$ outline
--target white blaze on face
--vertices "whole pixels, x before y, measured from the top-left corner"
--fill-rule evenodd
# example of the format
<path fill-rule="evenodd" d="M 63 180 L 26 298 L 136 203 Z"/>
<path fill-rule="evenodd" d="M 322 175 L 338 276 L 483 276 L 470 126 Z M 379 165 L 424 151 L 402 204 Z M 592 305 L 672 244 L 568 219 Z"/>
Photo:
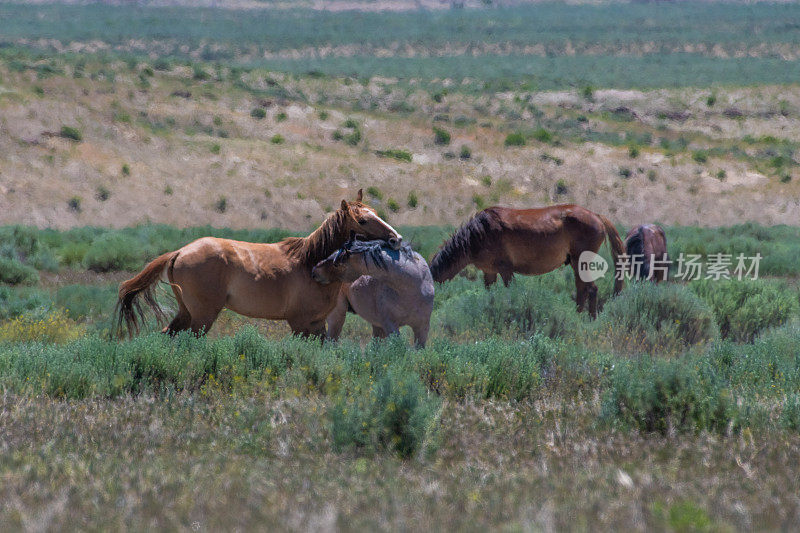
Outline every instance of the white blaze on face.
<path fill-rule="evenodd" d="M 374 220 L 385 227 L 388 231 L 394 237 L 390 237 L 387 241 L 393 249 L 399 249 L 402 242 L 402 236 L 389 224 L 381 218 L 374 212 L 368 209 L 367 208 L 365 218 L 370 218 Z"/>

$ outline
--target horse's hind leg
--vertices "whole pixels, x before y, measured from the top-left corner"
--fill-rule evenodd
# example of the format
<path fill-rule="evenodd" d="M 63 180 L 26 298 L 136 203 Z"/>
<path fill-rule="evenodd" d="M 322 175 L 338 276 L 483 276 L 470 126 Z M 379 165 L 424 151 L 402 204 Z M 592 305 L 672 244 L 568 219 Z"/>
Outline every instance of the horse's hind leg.
<path fill-rule="evenodd" d="M 492 273 L 484 272 L 483 275 L 484 284 L 486 289 L 489 289 L 490 286 L 496 282 L 497 278 L 497 274 L 496 272 Z"/>
<path fill-rule="evenodd" d="M 576 309 L 578 313 L 582 312 L 585 307 L 587 298 L 588 298 L 589 310 L 589 314 L 592 319 L 596 318 L 597 312 L 597 294 L 598 290 L 596 284 L 593 282 L 583 282 L 580 278 L 577 261 L 573 261 L 572 266 L 574 272 L 574 276 L 576 288 Z"/>
<path fill-rule="evenodd" d="M 374 338 L 386 338 L 387 334 L 382 327 L 374 325 L 373 325 L 372 329 L 373 333 L 372 334 Z"/>
<path fill-rule="evenodd" d="M 162 330 L 163 333 L 173 336 L 179 332 L 187 330 L 191 327 L 192 318 L 181 297 L 181 292 L 178 286 L 172 283 L 172 289 L 179 307 L 176 315 L 167 327 Z"/>

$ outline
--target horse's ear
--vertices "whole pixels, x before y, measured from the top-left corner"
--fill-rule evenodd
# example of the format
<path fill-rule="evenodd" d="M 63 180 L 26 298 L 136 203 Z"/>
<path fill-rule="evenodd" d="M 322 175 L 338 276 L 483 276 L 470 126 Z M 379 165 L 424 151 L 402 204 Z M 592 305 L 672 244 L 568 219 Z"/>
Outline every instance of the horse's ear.
<path fill-rule="evenodd" d="M 359 189 L 357 193 L 356 200 L 356 202 L 362 202 L 363 196 L 363 189 Z"/>
<path fill-rule="evenodd" d="M 346 200 L 343 199 L 341 203 L 341 210 L 344 212 L 348 212 L 349 210 L 349 205 Z"/>

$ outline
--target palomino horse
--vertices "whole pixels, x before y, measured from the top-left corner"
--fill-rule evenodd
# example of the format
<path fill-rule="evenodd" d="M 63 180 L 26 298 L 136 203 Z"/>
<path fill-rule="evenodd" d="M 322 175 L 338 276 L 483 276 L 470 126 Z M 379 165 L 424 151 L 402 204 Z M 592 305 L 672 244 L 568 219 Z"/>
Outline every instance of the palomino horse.
<path fill-rule="evenodd" d="M 669 260 L 665 232 L 660 226 L 653 224 L 647 224 L 634 227 L 628 232 L 625 242 L 625 247 L 631 266 L 631 275 L 635 278 L 646 280 L 650 279 L 657 283 L 661 281 L 667 281 Z M 657 268 L 658 274 L 652 270 L 656 262 L 660 263 L 664 268 Z"/>
<path fill-rule="evenodd" d="M 597 317 L 597 287 L 593 281 L 584 282 L 579 275 L 579 258 L 584 251 L 597 252 L 605 238 L 609 240 L 615 265 L 619 264 L 618 257 L 624 253 L 622 241 L 612 223 L 604 217 L 577 205 L 557 205 L 543 208 L 522 210 L 500 207 L 490 207 L 478 213 L 457 230 L 430 262 L 434 281 L 441 282 L 451 279 L 470 263 L 484 272 L 484 282 L 487 288 L 496 281 L 498 273 L 507 287 L 515 272 L 527 275 L 540 275 L 551 271 L 562 265 L 570 265 L 575 273 L 577 311 L 582 311 L 588 296 L 590 316 Z M 621 290 L 623 283 L 621 276 L 615 280 L 615 294 Z"/>
<path fill-rule="evenodd" d="M 373 336 L 381 338 L 397 333 L 401 326 L 408 325 L 413 329 L 416 346 L 423 348 L 427 340 L 434 297 L 434 284 L 427 262 L 407 244 L 397 250 L 390 249 L 383 241 L 362 242 L 351 239 L 338 251 L 316 265 L 312 271 L 312 277 L 320 283 L 343 282 L 337 305 L 328 317 L 328 337 L 337 339 L 343 327 L 347 311 L 351 310 L 373 325 Z"/>
<path fill-rule="evenodd" d="M 135 277 L 121 284 L 118 303 L 119 325 L 124 321 L 130 334 L 138 331 L 143 312 L 137 299 L 140 295 L 161 320 L 164 316 L 154 297 L 153 288 L 160 279 L 168 279 L 178 303 L 178 313 L 163 331 L 170 334 L 185 330 L 201 333 L 208 331 L 223 307 L 250 317 L 287 321 L 295 334 L 324 336 L 326 318 L 336 304 L 341 283 L 334 283 L 324 286 L 311 279 L 311 268 L 343 245 L 353 231 L 368 238 L 383 239 L 396 249 L 402 245 L 402 237 L 371 208 L 361 203 L 363 193 L 359 190 L 356 201 L 351 204 L 342 199 L 341 208 L 335 212 L 316 230 L 306 238 L 289 238 L 277 243 L 252 243 L 209 237 L 199 239 L 175 251 L 164 254 L 152 261 Z"/>

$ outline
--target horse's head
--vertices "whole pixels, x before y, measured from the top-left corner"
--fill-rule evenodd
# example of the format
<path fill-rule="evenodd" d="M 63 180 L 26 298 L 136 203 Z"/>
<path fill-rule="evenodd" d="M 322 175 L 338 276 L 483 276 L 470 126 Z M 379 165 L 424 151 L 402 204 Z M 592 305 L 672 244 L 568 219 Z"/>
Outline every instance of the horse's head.
<path fill-rule="evenodd" d="M 313 268 L 311 273 L 312 279 L 322 284 L 326 284 L 336 281 L 352 283 L 362 275 L 375 274 L 375 269 L 387 269 L 386 262 L 381 253 L 384 242 L 379 240 L 366 242 L 357 240 L 355 232 L 351 231 L 349 239 L 342 247 L 327 258 L 321 261 Z"/>
<path fill-rule="evenodd" d="M 351 230 L 350 238 L 345 245 L 325 259 L 321 261 L 314 266 L 311 272 L 311 276 L 314 281 L 323 284 L 328 284 L 335 281 L 346 281 L 345 277 L 354 277 L 349 282 L 353 281 L 358 278 L 358 275 L 347 276 L 349 268 L 347 268 L 351 255 L 349 248 L 355 237 L 355 232 Z"/>
<path fill-rule="evenodd" d="M 359 190 L 355 202 L 348 202 L 342 199 L 341 210 L 346 216 L 346 226 L 345 230 L 349 232 L 354 232 L 359 236 L 366 240 L 370 240 L 377 239 L 386 241 L 395 251 L 402 246 L 402 236 L 390 225 L 379 216 L 374 209 L 362 203 L 363 193 Z"/>

